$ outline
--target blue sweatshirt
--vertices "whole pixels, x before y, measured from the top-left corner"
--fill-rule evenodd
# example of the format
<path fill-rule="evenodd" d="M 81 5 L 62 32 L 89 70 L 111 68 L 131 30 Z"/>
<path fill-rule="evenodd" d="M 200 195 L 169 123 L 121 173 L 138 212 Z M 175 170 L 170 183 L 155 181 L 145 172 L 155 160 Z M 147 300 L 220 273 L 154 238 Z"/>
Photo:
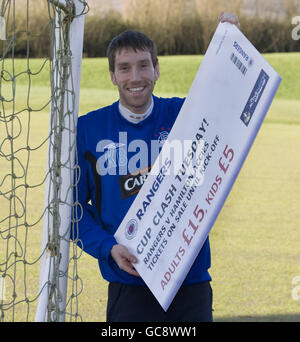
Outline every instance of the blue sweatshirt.
<path fill-rule="evenodd" d="M 85 252 L 98 259 L 100 270 L 104 279 L 110 282 L 143 285 L 143 280 L 139 277 L 132 276 L 120 269 L 110 255 L 111 247 L 117 243 L 113 236 L 134 200 L 146 177 L 148 171 L 153 164 L 159 150 L 150 146 L 158 146 L 163 143 L 172 127 L 185 99 L 177 98 L 159 98 L 153 95 L 154 105 L 153 112 L 144 121 L 137 123 L 131 123 L 119 114 L 118 101 L 109 106 L 91 112 L 78 118 L 77 135 L 78 162 L 80 169 L 80 175 L 77 189 L 75 196 L 80 204 L 78 212 L 79 219 L 78 230 L 75 235 L 79 240 L 78 244 Z M 209 240 L 207 239 L 183 284 L 189 284 L 203 281 L 211 280 L 208 270 L 210 266 L 210 251 Z"/>

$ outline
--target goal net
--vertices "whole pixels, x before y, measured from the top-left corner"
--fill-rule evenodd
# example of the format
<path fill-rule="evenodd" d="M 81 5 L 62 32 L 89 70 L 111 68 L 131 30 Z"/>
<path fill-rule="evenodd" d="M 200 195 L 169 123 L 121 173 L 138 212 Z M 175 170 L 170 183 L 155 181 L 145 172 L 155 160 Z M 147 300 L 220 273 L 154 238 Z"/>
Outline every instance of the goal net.
<path fill-rule="evenodd" d="M 78 308 L 78 297 L 82 289 L 82 283 L 78 273 L 77 264 L 80 253 L 76 240 L 70 242 L 70 232 L 77 229 L 76 190 L 76 151 L 75 136 L 78 111 L 84 16 L 87 11 L 87 3 L 83 0 L 2 0 L 0 10 L 1 69 L 0 84 L 0 321 L 72 321 L 81 319 Z"/>

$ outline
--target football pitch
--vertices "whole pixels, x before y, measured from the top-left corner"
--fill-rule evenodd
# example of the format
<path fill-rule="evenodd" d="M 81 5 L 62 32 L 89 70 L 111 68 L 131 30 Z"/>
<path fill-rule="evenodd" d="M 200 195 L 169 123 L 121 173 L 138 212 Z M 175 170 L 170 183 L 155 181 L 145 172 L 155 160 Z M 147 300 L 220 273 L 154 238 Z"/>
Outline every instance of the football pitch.
<path fill-rule="evenodd" d="M 210 234 L 212 266 L 210 270 L 214 297 L 214 321 L 300 321 L 300 301 L 291 296 L 296 285 L 291 283 L 295 277 L 300 276 L 300 182 L 300 53 L 266 55 L 267 59 L 283 78 L 282 83 L 243 167 L 221 212 Z M 78 272 L 83 282 L 83 290 L 79 297 L 79 313 L 85 321 L 105 321 L 107 283 L 101 277 L 96 259 L 82 253 L 78 263 Z M 106 59 L 83 59 L 80 101 L 80 115 L 92 110 L 109 104 L 118 99 L 117 91 L 110 83 Z M 201 56 L 160 57 L 161 77 L 156 86 L 155 95 L 168 97 L 175 96 L 185 97 L 202 59 Z M 49 107 L 42 111 L 34 113 L 31 120 L 31 144 L 36 147 L 41 140 L 41 136 L 47 136 L 49 121 L 48 117 Z M 41 75 L 31 87 L 31 101 L 38 106 L 50 91 L 45 84 L 46 76 Z M 42 147 L 38 153 L 33 153 L 31 162 L 35 167 L 32 178 L 41 178 L 46 164 L 46 148 Z M 36 255 L 32 260 L 40 254 L 41 228 L 35 228 L 27 237 L 28 244 L 27 251 Z M 27 275 L 28 298 L 34 298 L 37 293 L 39 267 L 37 263 Z M 44 197 L 43 191 L 38 191 L 28 205 L 28 219 L 42 208 Z M 21 101 L 25 101 L 28 94 L 25 79 L 23 84 L 17 88 Z M 23 310 L 28 310 L 26 305 L 21 309 L 17 309 L 17 320 L 24 320 Z M 34 319 L 36 301 L 32 301 L 29 318 Z M 2 214 L 6 207 L 1 202 L 0 210 Z M 0 257 L 4 256 L 1 250 L 2 242 L 0 239 Z M 4 163 L 0 159 L 0 167 Z"/>

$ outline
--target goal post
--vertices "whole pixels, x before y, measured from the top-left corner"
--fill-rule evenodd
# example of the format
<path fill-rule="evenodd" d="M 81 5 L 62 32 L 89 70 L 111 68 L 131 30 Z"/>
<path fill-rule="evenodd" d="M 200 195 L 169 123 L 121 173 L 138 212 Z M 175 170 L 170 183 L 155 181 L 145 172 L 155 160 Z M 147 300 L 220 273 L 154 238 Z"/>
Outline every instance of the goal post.
<path fill-rule="evenodd" d="M 40 264 L 40 294 L 35 321 L 64 321 L 65 314 L 69 260 L 69 247 L 72 225 L 77 223 L 72 217 L 73 213 L 73 193 L 76 146 L 76 129 L 78 114 L 84 25 L 84 4 L 81 0 L 65 1 L 48 1 L 56 7 L 55 16 L 54 40 L 52 49 L 53 53 L 52 90 L 50 124 L 50 137 L 48 149 L 48 156 L 45 198 L 45 207 L 49 208 L 45 212 L 43 224 L 42 253 Z"/>

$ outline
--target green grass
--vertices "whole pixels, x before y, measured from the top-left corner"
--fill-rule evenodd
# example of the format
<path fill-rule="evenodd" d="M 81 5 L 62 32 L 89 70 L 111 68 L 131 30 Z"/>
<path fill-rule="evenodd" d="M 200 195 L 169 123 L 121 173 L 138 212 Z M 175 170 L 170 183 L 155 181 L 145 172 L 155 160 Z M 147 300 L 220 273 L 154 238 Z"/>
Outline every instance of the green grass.
<path fill-rule="evenodd" d="M 157 83 L 156 91 L 160 93 L 166 93 L 183 95 L 187 93 L 189 89 L 202 60 L 203 56 L 160 56 L 159 60 L 161 72 L 161 76 Z M 263 55 L 266 59 L 281 76 L 283 80 L 277 93 L 276 97 L 281 99 L 300 100 L 300 95 L 299 91 L 300 87 L 300 53 L 276 53 Z M 83 59 L 82 68 L 81 89 L 91 89 L 114 90 L 115 88 L 111 83 L 108 71 L 108 63 L 106 58 L 92 58 L 88 59 Z M 39 74 L 31 76 L 32 86 L 35 87 L 44 86 L 49 81 L 49 62 L 39 59 L 31 59 L 25 70 L 30 70 L 32 74 Z M 24 72 L 24 60 L 15 60 L 14 66 L 16 74 L 19 74 L 18 79 L 18 84 L 28 84 L 28 73 Z M 12 69 L 11 62 L 7 61 L 5 66 L 10 72 Z M 10 78 L 7 73 L 5 78 Z"/>
<path fill-rule="evenodd" d="M 300 159 L 299 155 L 300 137 L 300 78 L 300 53 L 270 54 L 265 57 L 282 76 L 283 81 L 255 142 L 232 190 L 210 234 L 212 253 L 212 283 L 214 294 L 214 316 L 216 321 L 300 321 L 300 302 L 292 299 L 291 294 L 293 288 L 292 279 L 300 274 L 300 252 L 299 248 L 300 234 L 300 216 L 299 212 L 300 200 Z M 109 104 L 119 98 L 115 88 L 111 85 L 108 72 L 106 59 L 84 59 L 83 66 L 80 100 L 80 114 Z M 85 321 L 105 321 L 107 283 L 101 277 L 96 260 L 83 253 L 79 260 L 79 274 L 83 281 L 83 291 L 79 298 L 79 312 Z M 156 86 L 155 94 L 159 96 L 185 96 L 201 61 L 202 56 L 181 56 L 167 57 L 160 57 L 161 77 Z M 41 224 L 37 226 L 27 231 L 28 237 L 26 275 L 26 294 L 31 301 L 36 297 L 39 268 L 39 264 L 30 265 L 40 254 Z M 48 134 L 48 106 L 43 112 L 32 112 L 29 140 L 30 146 L 38 146 Z M 49 76 L 47 64 L 43 73 L 33 79 L 30 95 L 30 107 L 37 109 L 47 102 L 49 91 L 45 85 Z M 43 150 L 32 152 L 30 156 L 29 183 L 39 182 L 44 173 L 46 162 L 46 145 Z M 34 221 L 39 217 L 43 204 L 43 191 L 32 189 L 28 195 L 27 216 L 29 222 Z M 28 76 L 20 75 L 17 86 L 18 106 L 25 106 L 27 99 L 27 84 Z M 36 300 L 31 303 L 17 306 L 15 314 L 18 320 L 24 320 L 29 307 L 29 321 L 34 319 Z M 0 157 L 0 183 L 3 176 L 10 168 L 9 162 Z M 41 60 L 30 60 L 30 68 L 34 71 L 38 71 L 42 64 Z M 18 284 L 18 299 L 22 298 L 21 292 L 24 292 L 24 282 L 21 278 Z M 8 204 L 0 197 L 0 218 Z M 0 238 L 0 262 L 5 252 L 3 246 L 7 242 Z M 24 128 L 28 120 L 26 112 L 19 115 Z M 23 145 L 28 136 L 22 134 L 15 144 Z M 18 234 L 20 241 L 25 242 L 25 232 L 22 228 Z M 11 91 L 8 86 L 2 86 L 2 93 L 8 96 Z M 0 142 L 6 131 L 0 121 Z M 16 69 L 21 70 L 22 60 L 16 60 Z M 25 266 L 21 263 L 16 267 L 20 273 Z M 9 293 L 13 284 L 7 284 Z M 11 313 L 6 316 L 10 321 Z M 10 147 L 3 145 L 1 149 Z M 27 155 L 21 157 L 26 160 Z"/>
<path fill-rule="evenodd" d="M 168 93 L 172 95 L 176 94 L 181 95 L 187 94 L 194 78 L 195 74 L 199 67 L 202 60 L 202 56 L 161 56 L 159 59 L 161 75 L 156 86 L 157 93 Z M 300 100 L 300 77 L 300 53 L 277 53 L 275 54 L 264 54 L 266 59 L 281 76 L 283 80 L 281 84 L 276 97 L 280 99 Z M 111 84 L 108 70 L 108 64 L 106 58 L 92 59 L 84 60 L 82 66 L 82 88 L 113 90 L 116 88 Z"/>
<path fill-rule="evenodd" d="M 213 276 L 215 319 L 220 320 L 271 321 L 300 320 L 299 309 L 300 302 L 291 300 L 292 280 L 299 272 L 300 253 L 299 249 L 300 233 L 299 229 L 300 221 L 299 211 L 300 193 L 294 190 L 300 187 L 300 160 L 298 149 L 300 142 L 300 126 L 274 123 L 265 123 L 262 128 L 226 203 L 211 233 L 212 259 L 212 278 Z"/>

